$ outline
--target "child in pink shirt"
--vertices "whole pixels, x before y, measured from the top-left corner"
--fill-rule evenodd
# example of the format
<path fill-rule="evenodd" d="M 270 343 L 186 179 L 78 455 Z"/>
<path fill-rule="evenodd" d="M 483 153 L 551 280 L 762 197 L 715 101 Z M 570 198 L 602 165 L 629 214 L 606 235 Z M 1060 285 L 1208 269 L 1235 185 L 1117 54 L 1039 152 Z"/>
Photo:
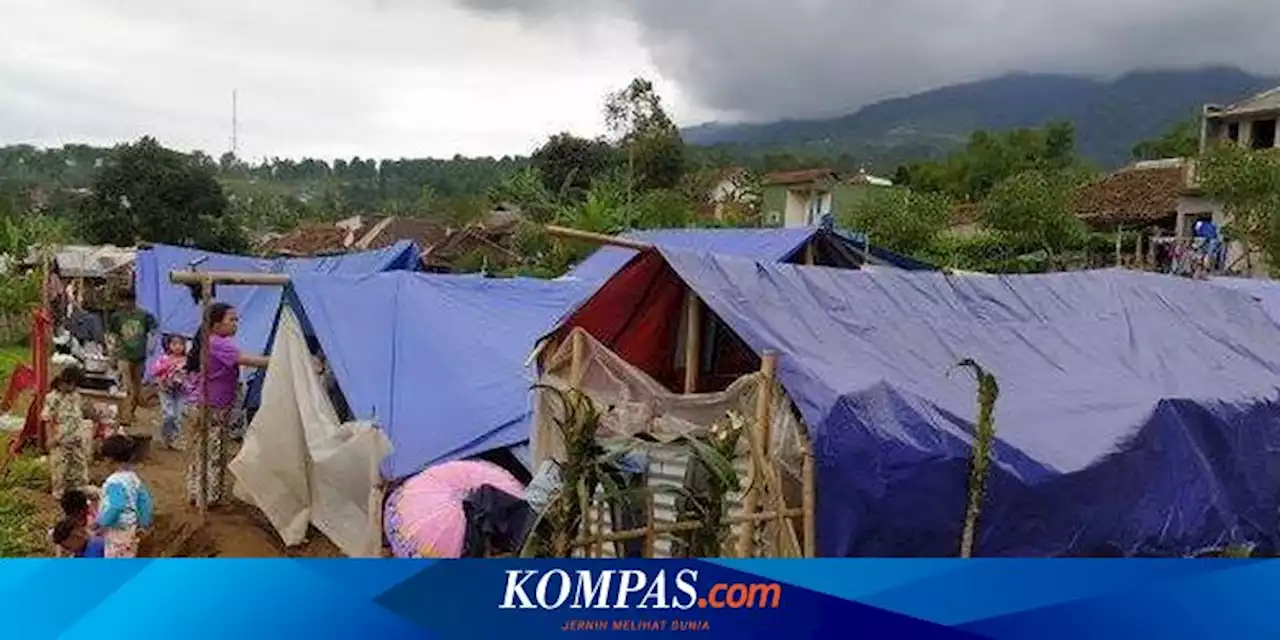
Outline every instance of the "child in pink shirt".
<path fill-rule="evenodd" d="M 179 433 L 179 427 L 183 412 L 183 407 L 187 390 L 185 365 L 186 361 L 186 341 L 182 336 L 170 335 L 165 340 L 164 352 L 153 365 L 151 373 L 158 386 L 163 416 L 160 440 L 166 448 L 174 449 Z"/>

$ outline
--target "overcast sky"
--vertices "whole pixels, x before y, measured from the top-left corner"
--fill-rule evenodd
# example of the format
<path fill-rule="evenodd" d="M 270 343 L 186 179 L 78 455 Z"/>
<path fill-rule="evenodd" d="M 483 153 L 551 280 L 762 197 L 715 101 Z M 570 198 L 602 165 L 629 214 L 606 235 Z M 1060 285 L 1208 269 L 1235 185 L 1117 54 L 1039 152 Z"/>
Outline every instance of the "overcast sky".
<path fill-rule="evenodd" d="M 602 96 L 639 74 L 654 79 L 677 121 L 690 124 L 711 119 L 759 120 L 844 114 L 877 99 L 1018 70 L 1106 75 L 1137 68 L 1230 63 L 1270 75 L 1280 71 L 1280 11 L 1253 0 L 896 0 L 377 0 L 0 0 L 0 144 L 112 143 L 151 133 L 170 146 L 219 154 L 230 147 L 232 89 L 239 90 L 240 156 L 407 157 L 528 153 L 549 134 L 566 129 L 586 136 L 600 132 Z"/>

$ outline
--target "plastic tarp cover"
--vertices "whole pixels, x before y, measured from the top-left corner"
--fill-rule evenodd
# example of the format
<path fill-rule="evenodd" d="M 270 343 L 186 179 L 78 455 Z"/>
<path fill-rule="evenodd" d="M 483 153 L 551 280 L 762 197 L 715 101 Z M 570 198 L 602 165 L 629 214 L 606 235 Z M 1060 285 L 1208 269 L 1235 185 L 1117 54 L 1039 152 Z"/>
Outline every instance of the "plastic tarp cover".
<path fill-rule="evenodd" d="M 289 294 L 302 310 L 309 330 L 315 334 L 354 416 L 378 423 L 395 447 L 381 469 L 385 478 L 397 481 L 430 465 L 525 443 L 529 440 L 530 390 L 534 375 L 526 364 L 538 338 L 565 312 L 591 291 L 574 283 L 519 278 L 505 279 L 399 272 L 360 277 L 317 276 L 294 278 Z"/>
<path fill-rule="evenodd" d="M 284 310 L 264 384 L 263 404 L 246 432 L 242 448 L 228 468 L 236 479 L 236 496 L 259 507 L 289 547 L 302 542 L 310 524 L 314 524 L 349 557 L 379 557 L 382 549 L 380 463 L 391 450 L 385 435 L 370 423 L 341 423 L 315 371 L 302 329 L 292 312 Z"/>
<path fill-rule="evenodd" d="M 233 272 L 303 274 L 365 274 L 393 270 L 416 270 L 418 251 L 412 243 L 406 241 L 378 250 L 327 257 L 290 259 L 269 259 L 213 253 L 177 246 L 157 245 L 139 252 L 136 263 L 135 286 L 138 304 L 156 317 L 160 331 L 193 337 L 200 324 L 200 309 L 187 287 L 170 283 L 169 274 L 175 270 L 192 270 L 191 264 L 198 262 L 196 270 Z M 280 304 L 283 287 L 274 286 L 238 286 L 216 286 L 216 300 L 235 305 L 241 318 L 237 339 L 241 349 L 249 353 L 265 353 Z"/>
<path fill-rule="evenodd" d="M 820 230 L 815 227 L 804 228 L 762 229 L 670 229 L 635 231 L 623 234 L 623 238 L 644 242 L 658 246 L 736 256 L 765 261 L 782 261 L 793 257 Z M 564 278 L 599 284 L 613 276 L 638 254 L 636 250 L 615 246 L 604 246 L 568 272 Z"/>
<path fill-rule="evenodd" d="M 663 249 L 665 260 L 694 291 L 755 350 L 779 350 L 779 378 L 813 432 L 818 466 L 818 544 L 822 555 L 945 556 L 957 554 L 966 500 L 968 464 L 977 406 L 975 379 L 955 364 L 971 357 L 997 377 L 1001 390 L 995 413 L 997 441 L 976 554 L 1027 556 L 1122 554 L 1179 555 L 1230 542 L 1251 541 L 1273 550 L 1280 527 L 1280 460 L 1270 453 L 1280 448 L 1280 331 L 1250 297 L 1211 284 L 1152 274 L 1104 271 L 1029 276 L 961 277 L 899 271 L 863 272 L 757 263 Z"/>
<path fill-rule="evenodd" d="M 1280 284 L 1276 280 L 1222 277 L 1210 278 L 1210 283 L 1235 290 L 1250 296 L 1259 302 L 1267 314 L 1278 323 L 1280 323 Z"/>

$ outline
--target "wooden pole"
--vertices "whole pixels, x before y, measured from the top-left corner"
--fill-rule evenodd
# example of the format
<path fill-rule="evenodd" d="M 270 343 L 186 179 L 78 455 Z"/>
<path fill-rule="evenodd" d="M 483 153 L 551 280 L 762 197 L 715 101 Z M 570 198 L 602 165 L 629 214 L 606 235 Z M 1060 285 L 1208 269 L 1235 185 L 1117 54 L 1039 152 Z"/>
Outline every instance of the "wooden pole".
<path fill-rule="evenodd" d="M 1115 265 L 1117 268 L 1122 266 L 1122 227 L 1117 225 L 1115 244 Z"/>
<path fill-rule="evenodd" d="M 654 558 L 656 543 L 655 500 L 652 491 L 645 493 L 646 513 L 644 532 L 643 558 Z"/>
<path fill-rule="evenodd" d="M 585 338 L 580 328 L 575 328 L 571 334 L 572 346 L 572 354 L 570 374 L 572 387 L 580 389 L 585 375 Z"/>
<path fill-rule="evenodd" d="M 544 225 L 548 234 L 566 239 L 583 241 L 601 244 L 611 245 L 638 250 L 643 250 L 651 248 L 651 244 L 628 239 L 554 225 Z"/>
<path fill-rule="evenodd" d="M 286 274 L 253 273 L 231 272 L 202 272 L 174 271 L 170 273 L 171 283 L 188 285 L 195 284 L 203 285 L 207 282 L 211 284 L 245 285 L 254 286 L 284 286 L 290 282 L 290 276 Z"/>
<path fill-rule="evenodd" d="M 200 367 L 199 382 L 200 390 L 198 412 L 198 439 L 196 451 L 196 466 L 197 507 L 202 523 L 206 516 L 208 505 L 207 496 L 209 468 L 212 463 L 208 454 L 208 440 L 211 436 L 210 431 L 210 418 L 208 392 L 210 357 L 210 345 L 211 321 L 210 314 L 214 279 L 210 276 L 201 280 L 201 310 L 202 326 L 200 350 Z"/>
<path fill-rule="evenodd" d="M 752 457 L 751 480 L 743 504 L 743 515 L 750 517 L 755 515 L 759 504 L 759 492 L 764 476 L 760 461 L 767 460 L 767 439 L 771 421 L 772 393 L 777 357 L 775 352 L 767 349 L 762 355 L 756 409 L 756 420 L 751 436 L 751 447 L 758 454 Z M 754 542 L 756 521 L 750 519 L 744 524 L 738 543 L 738 557 L 750 557 Z"/>
<path fill-rule="evenodd" d="M 690 288 L 686 293 L 685 307 L 686 315 L 686 321 L 684 394 L 697 394 L 701 361 L 701 341 L 703 330 L 701 301 Z"/>
<path fill-rule="evenodd" d="M 803 526 L 803 545 L 804 557 L 809 558 L 816 557 L 815 486 L 815 464 L 813 446 L 810 436 L 806 435 L 805 439 L 802 475 L 802 509 L 804 513 Z"/>
<path fill-rule="evenodd" d="M 813 266 L 815 263 L 815 249 L 812 241 L 806 245 L 804 253 L 804 264 L 808 266 Z"/>

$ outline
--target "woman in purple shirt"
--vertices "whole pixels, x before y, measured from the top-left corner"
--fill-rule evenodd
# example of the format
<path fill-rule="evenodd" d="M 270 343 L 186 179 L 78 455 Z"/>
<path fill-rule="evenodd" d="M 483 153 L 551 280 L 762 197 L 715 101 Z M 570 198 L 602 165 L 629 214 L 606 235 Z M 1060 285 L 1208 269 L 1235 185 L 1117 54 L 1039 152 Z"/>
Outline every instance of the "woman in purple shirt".
<path fill-rule="evenodd" d="M 210 329 L 208 371 L 189 377 L 191 384 L 186 412 L 187 431 L 195 436 L 189 443 L 194 449 L 186 472 L 186 485 L 189 503 L 196 504 L 199 496 L 199 468 L 206 467 L 205 492 L 206 504 L 217 505 L 223 500 L 227 465 L 227 449 L 226 440 L 236 402 L 241 366 L 266 368 L 267 358 L 241 353 L 234 339 L 238 326 L 238 315 L 234 307 L 225 303 L 215 303 L 210 308 L 209 325 Z M 209 428 L 205 446 L 202 451 L 198 440 L 201 406 L 208 406 Z M 196 366 L 187 368 L 199 371 L 199 341 L 194 351 Z M 207 389 L 207 398 L 203 397 L 203 388 Z M 206 459 L 210 461 L 207 466 L 203 464 Z"/>

